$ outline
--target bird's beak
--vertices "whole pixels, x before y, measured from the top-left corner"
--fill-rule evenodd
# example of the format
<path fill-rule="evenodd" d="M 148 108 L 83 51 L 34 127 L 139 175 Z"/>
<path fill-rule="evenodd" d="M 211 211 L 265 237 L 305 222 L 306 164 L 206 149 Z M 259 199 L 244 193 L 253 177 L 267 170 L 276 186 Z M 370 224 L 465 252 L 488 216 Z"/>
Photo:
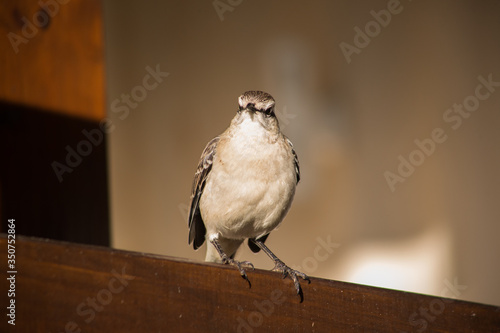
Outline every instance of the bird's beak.
<path fill-rule="evenodd" d="M 253 122 L 254 119 L 254 115 L 255 117 L 256 111 L 254 109 L 250 108 L 245 108 L 244 111 L 248 113 L 249 113 L 250 117 Z"/>

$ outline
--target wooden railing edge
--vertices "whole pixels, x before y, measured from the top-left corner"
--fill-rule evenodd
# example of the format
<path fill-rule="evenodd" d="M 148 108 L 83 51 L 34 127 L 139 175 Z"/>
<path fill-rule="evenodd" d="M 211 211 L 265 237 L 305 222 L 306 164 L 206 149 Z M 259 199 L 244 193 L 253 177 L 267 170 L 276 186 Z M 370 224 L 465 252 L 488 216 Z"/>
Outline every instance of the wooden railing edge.
<path fill-rule="evenodd" d="M 15 245 L 15 274 L 6 274 L 15 278 L 15 296 L 10 298 L 15 300 L 15 323 L 17 329 L 52 332 L 157 331 L 230 331 L 250 332 L 257 331 L 277 331 L 300 327 L 305 330 L 354 332 L 363 331 L 419 332 L 446 331 L 498 331 L 500 327 L 500 307 L 458 300 L 311 277 L 311 284 L 302 283 L 304 300 L 301 304 L 288 279 L 282 280 L 277 273 L 257 269 L 248 273 L 251 288 L 232 267 L 155 254 L 136 252 L 35 238 L 18 236 Z M 0 247 L 6 262 L 8 253 L 7 235 L 1 234 Z M 7 291 L 11 287 L 10 280 L 2 279 L 2 290 Z M 14 325 L 8 323 L 9 316 L 0 326 L 13 331 Z M 2 303 L 4 310 L 11 303 Z"/>

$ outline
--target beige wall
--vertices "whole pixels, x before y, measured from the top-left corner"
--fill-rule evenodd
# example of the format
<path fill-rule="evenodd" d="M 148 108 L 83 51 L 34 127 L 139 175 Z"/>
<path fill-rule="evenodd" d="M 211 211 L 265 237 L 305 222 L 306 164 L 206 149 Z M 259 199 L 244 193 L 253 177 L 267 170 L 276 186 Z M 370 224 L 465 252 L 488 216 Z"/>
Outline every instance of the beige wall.
<path fill-rule="evenodd" d="M 205 249 L 195 252 L 188 246 L 186 213 L 194 171 L 204 145 L 227 127 L 237 108 L 237 97 L 246 90 L 265 90 L 275 97 L 283 130 L 293 141 L 301 162 L 302 178 L 291 210 L 279 230 L 272 234 L 267 244 L 286 262 L 313 276 L 453 297 L 500 305 L 500 268 L 498 264 L 500 226 L 499 127 L 500 87 L 478 88 L 480 101 L 455 130 L 458 119 L 443 119 L 454 103 L 473 102 L 480 76 L 500 83 L 500 5 L 493 1 L 404 1 L 392 8 L 391 22 L 372 32 L 370 43 L 347 61 L 340 47 L 342 42 L 354 45 L 355 27 L 377 29 L 372 13 L 388 8 L 388 1 L 279 1 L 233 1 L 232 11 L 223 12 L 223 22 L 210 1 L 105 1 L 108 101 L 108 115 L 115 126 L 109 138 L 113 245 L 118 248 L 203 260 Z M 383 173 L 398 173 L 399 155 L 422 163 L 392 191 Z M 420 162 L 415 139 L 429 141 L 437 128 L 435 151 Z M 239 255 L 265 269 L 273 266 L 264 254 L 254 255 L 245 248 Z M 154 81 L 145 67 L 170 73 Z M 138 105 L 120 101 L 122 94 L 133 94 Z M 450 293 L 452 283 L 462 286 Z"/>

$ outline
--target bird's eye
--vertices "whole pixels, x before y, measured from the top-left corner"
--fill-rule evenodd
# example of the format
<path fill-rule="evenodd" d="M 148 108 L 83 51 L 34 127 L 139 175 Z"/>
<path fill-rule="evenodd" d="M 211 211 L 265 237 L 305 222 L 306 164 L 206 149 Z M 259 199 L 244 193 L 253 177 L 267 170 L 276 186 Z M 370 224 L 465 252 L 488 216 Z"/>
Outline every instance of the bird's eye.
<path fill-rule="evenodd" d="M 274 115 L 274 107 L 275 106 L 271 107 L 265 110 L 265 113 L 267 117 L 275 116 Z"/>

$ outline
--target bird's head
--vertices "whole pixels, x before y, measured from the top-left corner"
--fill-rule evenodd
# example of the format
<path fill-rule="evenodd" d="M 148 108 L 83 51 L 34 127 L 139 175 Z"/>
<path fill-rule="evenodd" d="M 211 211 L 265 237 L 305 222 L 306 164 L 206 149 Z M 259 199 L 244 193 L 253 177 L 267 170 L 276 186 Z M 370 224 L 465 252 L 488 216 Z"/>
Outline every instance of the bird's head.
<path fill-rule="evenodd" d="M 250 131 L 253 131 L 255 135 L 264 134 L 258 130 L 263 129 L 267 135 L 273 136 L 271 140 L 274 140 L 280 132 L 278 120 L 275 114 L 275 102 L 272 96 L 266 92 L 258 91 L 248 91 L 241 95 L 238 100 L 239 104 L 239 108 L 236 115 L 231 123 L 234 128 L 244 128 Z"/>
<path fill-rule="evenodd" d="M 275 107 L 275 101 L 273 97 L 269 94 L 265 92 L 261 91 L 247 91 L 239 97 L 238 101 L 239 103 L 239 108 L 238 112 L 247 111 L 254 113 L 258 112 L 262 114 L 267 117 L 275 117 L 274 109 Z"/>

